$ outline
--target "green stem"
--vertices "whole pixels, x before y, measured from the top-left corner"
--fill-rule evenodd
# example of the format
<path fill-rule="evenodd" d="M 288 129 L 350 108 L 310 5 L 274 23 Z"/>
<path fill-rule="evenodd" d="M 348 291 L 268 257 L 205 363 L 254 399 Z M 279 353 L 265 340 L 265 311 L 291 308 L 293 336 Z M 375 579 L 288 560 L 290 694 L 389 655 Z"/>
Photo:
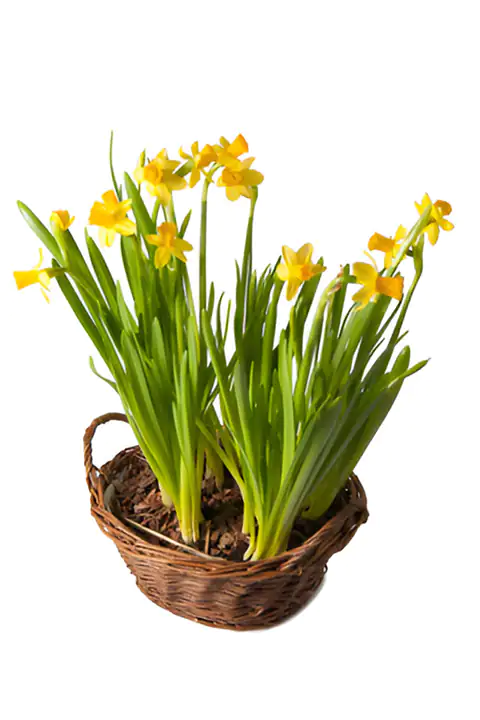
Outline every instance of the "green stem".
<path fill-rule="evenodd" d="M 171 195 L 170 199 L 169 204 L 167 207 L 167 216 L 170 222 L 173 222 L 176 226 L 177 224 L 175 210 L 174 208 L 173 195 Z"/>
<path fill-rule="evenodd" d="M 200 309 L 199 308 L 200 314 L 207 306 L 207 272 L 206 268 L 207 216 L 207 199 L 210 180 L 206 178 L 203 185 L 201 204 L 201 216 L 200 239 L 199 275 Z"/>
<path fill-rule="evenodd" d="M 258 189 L 253 186 L 250 208 L 241 272 L 238 283 L 234 325 L 234 329 L 237 345 L 240 345 L 244 338 L 245 326 L 245 321 L 247 309 L 248 293 L 250 283 L 252 268 L 252 247 L 253 229 L 254 211 L 258 196 Z"/>
<path fill-rule="evenodd" d="M 299 420 L 303 415 L 302 410 L 307 383 L 311 368 L 314 354 L 320 340 L 320 335 L 322 330 L 324 313 L 329 297 L 331 291 L 338 281 L 335 277 L 324 290 L 320 298 L 312 325 L 305 352 L 302 359 L 299 370 L 294 392 L 294 399 L 296 416 Z"/>
<path fill-rule="evenodd" d="M 158 216 L 159 211 L 160 207 L 160 200 L 157 198 L 155 202 L 154 208 L 152 216 L 152 220 L 155 226 L 157 226 Z"/>
<path fill-rule="evenodd" d="M 253 227 L 254 212 L 258 196 L 258 189 L 254 186 L 252 189 L 252 194 L 246 238 L 244 252 L 242 267 L 242 279 L 246 297 L 247 290 L 249 286 L 252 269 L 252 249 Z"/>
<path fill-rule="evenodd" d="M 417 238 L 423 233 L 430 219 L 430 216 L 432 207 L 430 204 L 424 211 L 417 222 L 408 235 L 395 258 L 393 263 L 386 273 L 386 277 L 393 277 L 398 267 L 412 245 L 416 242 Z"/>
<path fill-rule="evenodd" d="M 120 202 L 122 199 L 122 190 L 119 186 L 117 182 L 114 170 L 113 163 L 113 144 L 114 134 L 112 129 L 110 137 L 109 154 L 109 163 L 112 181 L 117 196 Z"/>

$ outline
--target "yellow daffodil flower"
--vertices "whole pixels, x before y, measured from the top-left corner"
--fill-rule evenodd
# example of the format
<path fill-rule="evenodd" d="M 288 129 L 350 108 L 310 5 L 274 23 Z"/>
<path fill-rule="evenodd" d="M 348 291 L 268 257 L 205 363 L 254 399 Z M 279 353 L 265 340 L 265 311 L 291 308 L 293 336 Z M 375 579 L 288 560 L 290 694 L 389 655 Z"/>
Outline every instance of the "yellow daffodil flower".
<path fill-rule="evenodd" d="M 94 225 L 99 227 L 99 240 L 102 247 L 110 247 L 113 243 L 117 233 L 124 236 L 128 236 L 134 234 L 136 230 L 135 223 L 127 217 L 127 212 L 132 208 L 132 200 L 128 199 L 120 202 L 112 189 L 102 195 L 103 202 L 95 202 L 90 211 L 89 224 Z"/>
<path fill-rule="evenodd" d="M 52 213 L 50 219 L 51 224 L 56 226 L 62 231 L 67 231 L 74 221 L 76 217 L 72 216 L 72 218 L 67 210 L 58 210 L 53 212 Z"/>
<path fill-rule="evenodd" d="M 238 159 L 241 155 L 248 152 L 249 148 L 248 144 L 243 135 L 239 134 L 231 144 L 225 137 L 221 137 L 219 143 L 213 147 L 213 148 L 217 155 L 217 161 L 219 165 L 226 167 L 233 171 L 242 171 L 242 161 Z"/>
<path fill-rule="evenodd" d="M 325 271 L 325 267 L 311 262 L 313 251 L 313 245 L 310 243 L 305 244 L 296 252 L 286 246 L 282 246 L 282 253 L 285 263 L 277 266 L 277 276 L 283 281 L 287 281 L 287 300 L 292 300 L 302 283 Z"/>
<path fill-rule="evenodd" d="M 400 301 L 403 295 L 404 278 L 399 275 L 392 277 L 383 277 L 379 275 L 378 268 L 372 257 L 373 265 L 362 262 L 353 263 L 353 274 L 355 275 L 357 283 L 364 286 L 352 296 L 352 301 L 360 303 L 359 310 L 365 307 L 372 298 L 375 299 L 378 294 L 382 294 Z"/>
<path fill-rule="evenodd" d="M 17 271 L 13 272 L 18 291 L 26 287 L 38 283 L 40 287 L 43 296 L 48 303 L 51 302 L 46 291 L 49 291 L 50 282 L 52 277 L 59 272 L 51 268 L 41 268 L 43 261 L 43 252 L 41 248 L 39 250 L 39 262 L 35 265 L 33 269 L 25 271 Z"/>
<path fill-rule="evenodd" d="M 179 161 L 170 160 L 166 150 L 162 149 L 160 153 L 150 162 L 143 166 L 139 163 L 134 173 L 134 177 L 139 184 L 145 183 L 148 191 L 151 195 L 158 198 L 161 204 L 165 206 L 169 204 L 171 197 L 171 191 L 184 189 L 187 184 L 185 178 L 175 174 L 174 170 L 180 165 Z"/>
<path fill-rule="evenodd" d="M 192 189 L 197 184 L 200 179 L 202 170 L 217 160 L 217 154 L 211 145 L 205 145 L 200 151 L 198 142 L 194 142 L 191 147 L 191 154 L 186 153 L 180 147 L 179 154 L 182 159 L 189 160 L 193 163 L 193 166 L 190 175 L 189 185 Z"/>
<path fill-rule="evenodd" d="M 228 167 L 224 168 L 220 177 L 217 182 L 217 186 L 225 187 L 227 198 L 232 201 L 236 201 L 240 196 L 244 196 L 248 198 L 252 198 L 252 187 L 257 186 L 263 182 L 264 176 L 259 172 L 250 168 L 255 158 L 248 158 L 240 163 L 239 169 L 234 170 Z"/>
<path fill-rule="evenodd" d="M 369 250 L 378 250 L 385 253 L 384 266 L 387 270 L 391 266 L 393 258 L 395 258 L 402 244 L 402 241 L 407 237 L 407 231 L 404 226 L 400 225 L 395 234 L 394 238 L 389 238 L 378 233 L 374 233 L 370 239 L 368 245 Z"/>
<path fill-rule="evenodd" d="M 157 246 L 154 259 L 155 265 L 158 269 L 167 265 L 173 255 L 183 262 L 187 263 L 187 259 L 184 253 L 193 250 L 192 245 L 177 235 L 177 228 L 175 223 L 169 222 L 163 222 L 157 229 L 157 234 L 147 235 L 146 239 L 148 243 Z"/>
<path fill-rule="evenodd" d="M 455 226 L 449 221 L 444 218 L 451 213 L 452 209 L 451 205 L 445 201 L 439 200 L 433 203 L 427 193 L 425 193 L 420 204 L 419 203 L 415 203 L 416 208 L 420 215 L 421 215 L 428 206 L 432 204 L 432 208 L 429 222 L 425 229 L 429 240 L 432 245 L 435 245 L 439 236 L 439 230 L 440 228 L 446 231 L 451 231 Z"/>

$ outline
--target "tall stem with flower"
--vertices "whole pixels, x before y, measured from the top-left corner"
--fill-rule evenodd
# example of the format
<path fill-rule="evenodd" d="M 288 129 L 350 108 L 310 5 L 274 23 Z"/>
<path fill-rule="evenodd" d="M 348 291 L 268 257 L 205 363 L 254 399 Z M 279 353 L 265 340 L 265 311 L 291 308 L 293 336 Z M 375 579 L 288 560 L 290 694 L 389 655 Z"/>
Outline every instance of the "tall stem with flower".
<path fill-rule="evenodd" d="M 425 366 L 425 361 L 411 366 L 409 346 L 397 351 L 407 310 L 423 270 L 424 235 L 435 245 L 441 229 L 451 231 L 450 204 L 425 197 L 417 207 L 421 217 L 408 233 L 401 225 L 393 238 L 375 233 L 368 244 L 370 252 L 384 252 L 384 267 L 380 271 L 374 259 L 345 266 L 320 292 L 319 288 L 325 269 L 322 258 L 313 261 L 313 245 L 307 241 L 297 252 L 283 245 L 282 259 L 259 274 L 253 269 L 253 222 L 262 174 L 253 169 L 246 140 L 240 134 L 232 143 L 222 137 L 217 145 L 192 144 L 190 152 L 179 150 L 183 163 L 170 159 L 164 148 L 151 160 L 143 152 L 132 177 L 125 175 L 126 199 L 114 173 L 110 145 L 110 162 L 113 188 L 92 205 L 88 224 L 98 227 L 99 244 L 85 231 L 89 263 L 71 234 L 72 217 L 62 209 L 52 213 L 50 231 L 22 202 L 18 205 L 27 222 L 53 257 L 51 267 L 42 267 L 42 260 L 31 270 L 14 273 L 18 288 L 38 283 L 45 296 L 54 278 L 75 314 L 89 336 L 112 377 L 103 377 L 90 359 L 92 370 L 118 393 L 139 444 L 159 483 L 165 505 L 174 505 L 185 543 L 198 542 L 202 517 L 201 498 L 205 461 L 213 470 L 220 486 L 225 468 L 238 485 L 244 501 L 243 529 L 250 542 L 244 559 L 261 559 L 285 550 L 295 521 L 300 516 L 319 518 L 328 509 L 386 417 L 406 378 Z M 247 197 L 250 204 L 243 258 L 238 268 L 233 310 L 234 353 L 227 357 L 226 343 L 230 330 L 231 300 L 223 317 L 221 296 L 216 298 L 214 282 L 207 297 L 207 209 L 209 188 L 216 181 L 231 202 Z M 174 194 L 188 186 L 193 189 L 202 178 L 199 257 L 199 302 L 196 308 L 186 262 L 194 247 L 186 238 L 191 212 L 177 225 Z M 119 244 L 127 281 L 126 288 L 112 276 L 105 256 L 115 244 Z M 291 306 L 288 324 L 277 329 L 283 283 Z M 412 256 L 414 277 L 406 293 L 399 266 Z M 352 282 L 361 285 L 346 310 L 347 288 Z M 143 190 L 154 200 L 149 210 Z"/>

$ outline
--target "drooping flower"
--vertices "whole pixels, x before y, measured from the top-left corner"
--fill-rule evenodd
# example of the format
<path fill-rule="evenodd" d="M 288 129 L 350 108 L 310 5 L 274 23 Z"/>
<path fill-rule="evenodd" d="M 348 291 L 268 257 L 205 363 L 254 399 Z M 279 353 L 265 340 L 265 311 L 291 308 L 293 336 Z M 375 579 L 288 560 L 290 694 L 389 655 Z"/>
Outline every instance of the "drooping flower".
<path fill-rule="evenodd" d="M 102 195 L 103 202 L 95 202 L 90 211 L 89 224 L 94 225 L 99 227 L 99 240 L 102 247 L 109 247 L 113 244 L 116 234 L 127 236 L 134 234 L 136 230 L 135 223 L 127 217 L 127 212 L 132 208 L 132 199 L 127 199 L 120 202 L 117 198 L 114 190 L 109 190 Z"/>
<path fill-rule="evenodd" d="M 161 204 L 165 206 L 169 204 L 171 197 L 171 191 L 184 189 L 187 184 L 185 178 L 179 176 L 174 173 L 175 169 L 180 165 L 179 161 L 170 160 L 166 150 L 162 149 L 153 160 L 143 166 L 139 163 L 134 173 L 134 177 L 139 184 L 145 183 L 148 191 L 151 195 L 158 198 Z"/>
<path fill-rule="evenodd" d="M 404 278 L 399 275 L 392 277 L 383 277 L 379 274 L 377 265 L 372 257 L 373 265 L 362 262 L 353 263 L 353 274 L 355 275 L 357 283 L 364 286 L 352 296 L 352 300 L 359 303 L 359 310 L 366 306 L 371 299 L 376 299 L 377 294 L 382 294 L 400 301 L 403 295 Z"/>
<path fill-rule="evenodd" d="M 281 281 L 287 281 L 287 300 L 292 300 L 302 283 L 325 271 L 325 267 L 319 264 L 313 264 L 311 260 L 313 252 L 313 245 L 310 243 L 306 243 L 296 252 L 287 246 L 282 246 L 282 252 L 284 263 L 277 266 L 277 275 Z"/>
<path fill-rule="evenodd" d="M 374 233 L 370 239 L 368 245 L 369 250 L 378 250 L 385 253 L 384 266 L 387 270 L 391 266 L 393 258 L 395 258 L 402 244 L 402 240 L 406 239 L 407 231 L 404 226 L 400 225 L 395 234 L 394 238 L 389 238 L 378 233 Z"/>
<path fill-rule="evenodd" d="M 446 231 L 451 231 L 455 226 L 449 221 L 444 218 L 451 213 L 452 209 L 451 205 L 445 201 L 439 200 L 433 203 L 427 193 L 425 193 L 420 204 L 415 202 L 416 209 L 421 215 L 429 205 L 432 205 L 431 213 L 429 222 L 425 228 L 429 241 L 434 246 L 438 240 L 440 228 Z"/>
<path fill-rule="evenodd" d="M 200 179 L 202 170 L 217 160 L 217 154 L 211 145 L 207 144 L 200 151 L 198 142 L 194 142 L 191 147 L 191 154 L 186 153 L 180 147 L 179 154 L 182 159 L 189 160 L 192 162 L 192 168 L 190 175 L 189 185 L 192 189 L 197 184 Z"/>
<path fill-rule="evenodd" d="M 43 251 L 40 247 L 39 252 L 39 262 L 31 270 L 23 271 L 17 271 L 13 272 L 18 291 L 26 287 L 38 283 L 40 287 L 43 296 L 48 303 L 50 302 L 47 292 L 49 289 L 51 278 L 59 272 L 51 268 L 41 268 L 43 261 Z"/>
<path fill-rule="evenodd" d="M 251 199 L 253 195 L 252 188 L 257 186 L 263 182 L 264 178 L 263 174 L 250 168 L 255 158 L 249 158 L 243 161 L 237 161 L 241 164 L 235 170 L 229 167 L 225 167 L 217 182 L 217 186 L 225 187 L 227 198 L 232 201 L 236 201 L 241 195 Z"/>
<path fill-rule="evenodd" d="M 176 224 L 171 222 L 163 222 L 157 229 L 157 234 L 147 235 L 146 239 L 148 243 L 157 246 L 154 259 L 155 265 L 158 269 L 167 265 L 173 255 L 183 262 L 187 263 L 187 259 L 184 253 L 192 250 L 193 246 L 182 238 L 178 237 Z"/>
<path fill-rule="evenodd" d="M 57 226 L 60 230 L 65 232 L 71 226 L 75 219 L 75 216 L 70 216 L 69 212 L 65 210 L 58 210 L 52 212 L 50 219 L 51 224 Z"/>

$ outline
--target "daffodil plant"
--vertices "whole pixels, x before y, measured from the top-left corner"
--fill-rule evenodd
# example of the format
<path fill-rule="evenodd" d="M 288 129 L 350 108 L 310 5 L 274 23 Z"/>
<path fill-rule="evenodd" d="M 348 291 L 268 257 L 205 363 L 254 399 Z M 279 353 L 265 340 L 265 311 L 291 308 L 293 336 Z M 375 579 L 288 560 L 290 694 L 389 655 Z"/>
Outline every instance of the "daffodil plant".
<path fill-rule="evenodd" d="M 314 259 L 314 245 L 306 242 L 296 251 L 283 245 L 281 258 L 258 274 L 252 266 L 254 212 L 263 175 L 255 169 L 243 135 L 230 142 L 222 137 L 218 143 L 179 151 L 181 160 L 171 160 L 164 149 L 150 160 L 143 151 L 132 176 L 125 174 L 123 187 L 118 184 L 110 155 L 112 185 L 91 208 L 88 225 L 97 228 L 98 241 L 87 227 L 83 251 L 70 231 L 74 220 L 65 209 L 52 212 L 48 229 L 28 207 L 19 201 L 21 214 L 52 256 L 51 267 L 42 267 L 42 259 L 33 269 L 14 273 L 18 289 L 38 283 L 45 298 L 54 278 L 109 371 L 109 378 L 99 374 L 91 357 L 91 369 L 117 392 L 143 452 L 157 478 L 164 502 L 175 507 L 185 544 L 199 539 L 202 482 L 207 464 L 221 486 L 225 468 L 238 484 L 244 503 L 244 531 L 250 538 L 245 560 L 273 556 L 286 548 L 293 524 L 300 515 L 318 519 L 328 510 L 389 412 L 406 378 L 421 369 L 427 361 L 411 364 L 409 346 L 402 346 L 405 316 L 423 270 L 425 235 L 434 246 L 441 230 L 450 231 L 450 204 L 424 196 L 417 208 L 420 217 L 409 231 L 401 224 L 391 237 L 375 233 L 368 243 L 367 261 L 345 266 L 324 284 L 324 258 Z M 226 304 L 213 283 L 207 284 L 207 195 L 212 184 L 225 189 L 228 200 L 244 198 L 249 208 L 243 257 L 236 267 L 237 278 L 235 296 Z M 178 223 L 173 194 L 202 182 L 199 242 L 187 240 L 191 211 Z M 199 297 L 196 303 L 191 288 L 186 257 L 199 248 Z M 109 268 L 108 254 L 114 251 L 119 245 L 127 284 L 115 280 Z M 284 285 L 287 302 L 291 303 L 288 322 L 279 328 L 278 314 Z M 383 253 L 383 267 L 379 268 L 371 252 Z M 227 354 L 227 338 L 233 334 L 235 351 Z M 412 277 L 407 289 L 402 268 Z M 360 285 L 349 299 L 349 285 Z"/>

